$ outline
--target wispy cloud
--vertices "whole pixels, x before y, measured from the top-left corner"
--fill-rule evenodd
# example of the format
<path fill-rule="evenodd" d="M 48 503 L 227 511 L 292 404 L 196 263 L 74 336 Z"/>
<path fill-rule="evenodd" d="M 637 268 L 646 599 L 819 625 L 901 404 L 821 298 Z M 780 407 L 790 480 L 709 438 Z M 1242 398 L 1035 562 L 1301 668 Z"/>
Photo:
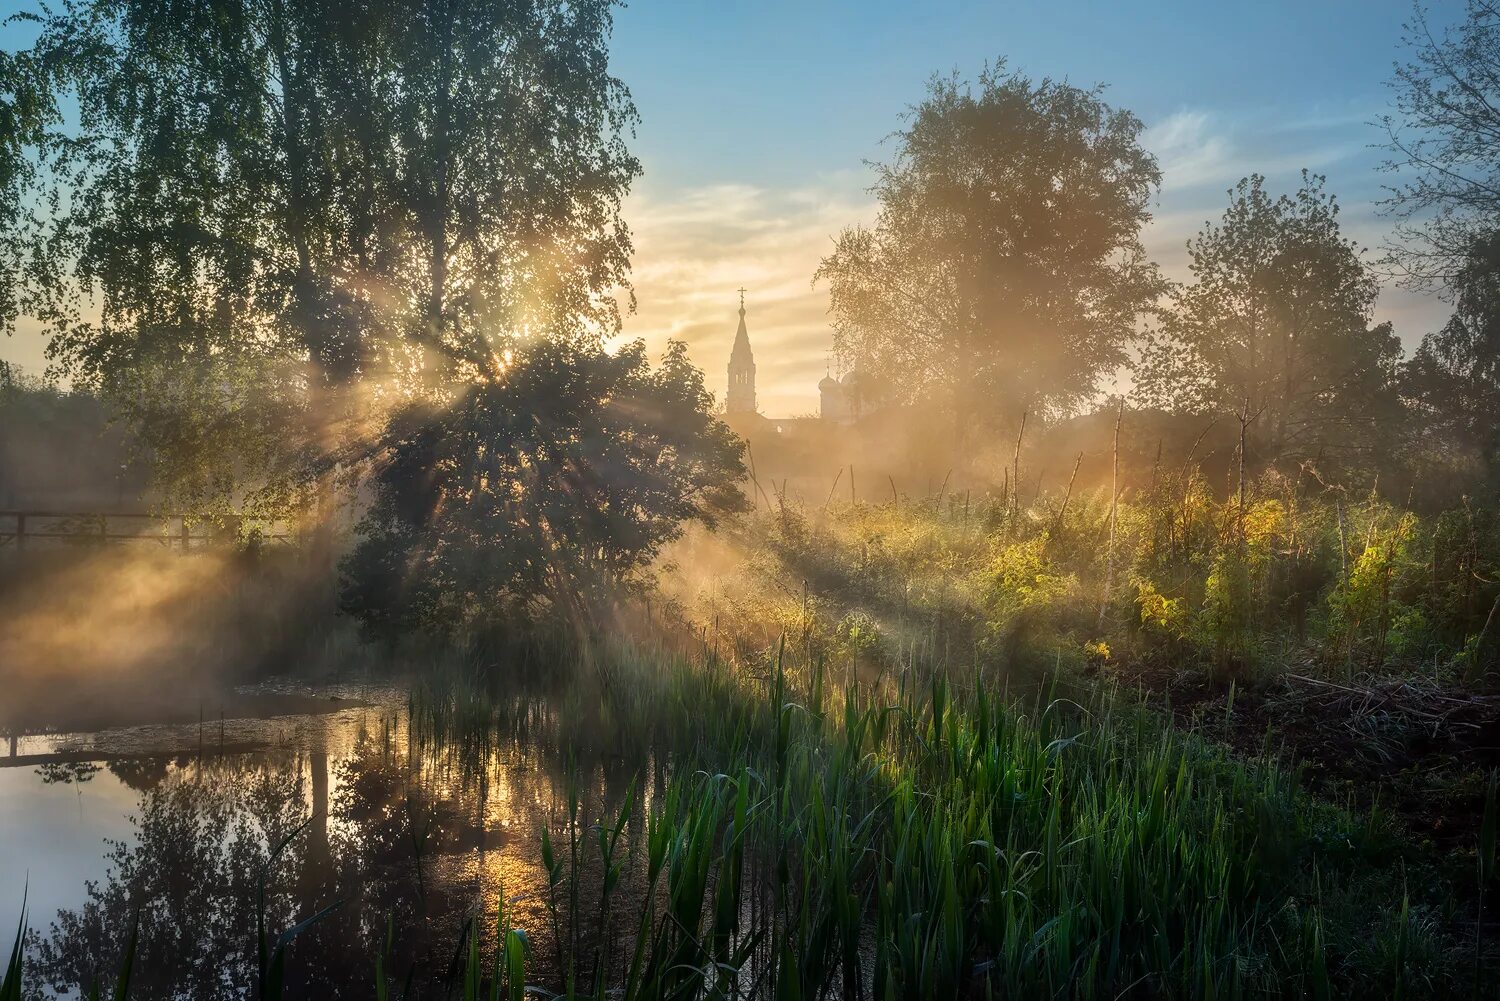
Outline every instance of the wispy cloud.
<path fill-rule="evenodd" d="M 1147 249 L 1173 280 L 1188 281 L 1186 241 L 1221 216 L 1228 202 L 1227 189 L 1250 172 L 1264 174 L 1271 192 L 1293 192 L 1303 168 L 1326 175 L 1328 190 L 1339 196 L 1343 233 L 1369 250 L 1368 259 L 1375 260 L 1390 231 L 1390 221 L 1379 215 L 1377 204 L 1386 178 L 1376 170 L 1384 154 L 1371 146 L 1380 136 L 1371 126 L 1379 108 L 1312 109 L 1292 116 L 1275 109 L 1252 114 L 1229 115 L 1202 109 L 1182 109 L 1147 128 L 1143 142 L 1160 158 L 1164 182 L 1153 222 L 1145 235 Z M 1446 317 L 1446 306 L 1435 298 L 1392 287 L 1383 288 L 1375 319 L 1392 321 L 1410 347 Z"/>
<path fill-rule="evenodd" d="M 1148 127 L 1143 137 L 1144 145 L 1157 155 L 1163 171 L 1163 196 L 1207 188 L 1219 191 L 1248 173 L 1260 173 L 1272 179 L 1295 174 L 1304 168 L 1319 171 L 1356 159 L 1362 172 L 1370 167 L 1368 152 L 1372 134 L 1366 125 L 1374 114 L 1355 111 L 1339 114 L 1317 113 L 1305 118 L 1289 118 L 1281 114 L 1227 115 L 1200 109 L 1183 109 Z"/>
<path fill-rule="evenodd" d="M 1216 183 L 1232 170 L 1233 146 L 1228 136 L 1214 132 L 1212 115 L 1205 111 L 1185 111 L 1174 114 L 1147 129 L 1143 138 L 1145 146 L 1157 155 L 1166 183 L 1179 187 L 1196 187 L 1208 182 Z"/>
<path fill-rule="evenodd" d="M 746 286 L 749 325 L 757 362 L 759 398 L 763 412 L 779 416 L 813 412 L 817 388 L 831 345 L 826 290 L 810 288 L 811 275 L 843 226 L 873 221 L 875 208 L 865 171 L 850 170 L 787 190 L 738 182 L 673 191 L 642 190 L 626 206 L 637 244 L 633 275 L 640 308 L 625 321 L 625 333 L 659 347 L 670 337 L 684 340 L 716 392 L 721 393 L 736 320 L 737 288 Z M 1312 112 L 1299 118 L 1272 113 L 1231 115 L 1187 107 L 1149 126 L 1143 141 L 1160 159 L 1165 180 L 1145 240 L 1151 255 L 1177 280 L 1189 279 L 1185 241 L 1225 210 L 1227 189 L 1247 173 L 1264 173 L 1273 191 L 1292 190 L 1303 167 L 1329 175 L 1329 189 L 1341 194 L 1346 232 L 1368 245 L 1377 246 L 1384 224 L 1372 205 L 1380 190 L 1367 114 L 1359 109 Z M 1379 319 L 1392 319 L 1412 343 L 1438 319 L 1442 304 L 1391 289 L 1382 298 Z"/>
<path fill-rule="evenodd" d="M 685 341 L 695 362 L 706 370 L 710 386 L 721 395 L 737 320 L 738 288 L 746 287 L 747 319 L 757 363 L 757 389 L 762 412 L 779 416 L 814 412 L 817 385 L 831 346 L 826 289 L 811 287 L 811 277 L 842 227 L 871 220 L 875 205 L 860 189 L 864 181 L 851 173 L 820 178 L 817 183 L 779 190 L 742 184 L 716 185 L 666 193 L 645 188 L 628 201 L 625 212 L 636 239 L 633 279 L 639 308 L 624 321 L 625 336 L 645 338 L 654 349 L 670 338 Z"/>

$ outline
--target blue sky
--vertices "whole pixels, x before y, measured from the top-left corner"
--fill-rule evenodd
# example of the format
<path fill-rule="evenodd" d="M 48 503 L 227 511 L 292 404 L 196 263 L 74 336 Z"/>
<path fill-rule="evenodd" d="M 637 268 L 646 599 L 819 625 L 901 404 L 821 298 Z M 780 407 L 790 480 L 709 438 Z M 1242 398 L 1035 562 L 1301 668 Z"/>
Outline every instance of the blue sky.
<path fill-rule="evenodd" d="M 642 109 L 641 147 L 659 184 L 700 184 L 708 176 L 796 186 L 817 173 L 845 170 L 878 150 L 878 140 L 895 126 L 895 114 L 916 99 L 932 73 L 952 69 L 971 75 L 987 59 L 1005 56 L 1013 68 L 1081 83 L 1107 82 L 1111 98 L 1153 123 L 1188 108 L 1213 110 L 1227 117 L 1341 118 L 1380 110 L 1401 24 L 1411 14 L 1410 0 L 1321 0 L 1240 4 L 1171 2 L 1095 3 L 1061 0 L 1046 3 L 759 0 L 637 0 L 617 16 L 615 62 Z"/>
<path fill-rule="evenodd" d="M 684 339 L 719 391 L 735 325 L 736 287 L 747 286 L 763 411 L 776 416 L 812 411 L 829 348 L 825 295 L 809 287 L 811 273 L 840 227 L 873 217 L 865 160 L 887 155 L 881 143 L 935 72 L 977 73 L 985 61 L 1005 57 L 1012 69 L 1086 85 L 1105 82 L 1109 100 L 1140 115 L 1166 175 L 1146 244 L 1173 276 L 1183 277 L 1183 241 L 1225 205 L 1225 188 L 1252 170 L 1267 174 L 1274 189 L 1291 188 L 1303 166 L 1324 174 L 1343 204 L 1346 231 L 1376 249 L 1390 227 L 1373 206 L 1389 176 L 1378 174 L 1380 131 L 1367 124 L 1390 106 L 1389 80 L 1410 0 L 1311 0 L 1241 4 L 1160 1 L 1110 4 L 1060 0 L 1044 3 L 865 0 L 637 0 L 616 15 L 615 72 L 631 87 L 642 116 L 636 146 L 647 170 L 625 210 L 638 238 L 633 278 L 640 307 L 625 329 L 657 345 L 670 335 Z M 1390 288 L 1382 295 L 1378 318 L 1392 320 L 1409 345 L 1442 321 L 1444 304 Z M 0 356 L 36 363 L 40 339 L 26 333 L 0 348 Z M 1432 5 L 1432 21 L 1441 26 L 1462 13 L 1459 0 Z"/>

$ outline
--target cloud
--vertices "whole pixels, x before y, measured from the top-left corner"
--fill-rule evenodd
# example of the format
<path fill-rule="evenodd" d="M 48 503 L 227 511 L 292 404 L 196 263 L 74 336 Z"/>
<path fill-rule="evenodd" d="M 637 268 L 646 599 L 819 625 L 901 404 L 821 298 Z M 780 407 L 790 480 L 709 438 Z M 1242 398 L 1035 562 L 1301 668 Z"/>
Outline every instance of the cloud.
<path fill-rule="evenodd" d="M 811 413 L 817 408 L 816 387 L 831 349 L 826 290 L 809 287 L 812 274 L 842 227 L 873 221 L 876 209 L 865 172 L 850 169 L 789 189 L 732 182 L 663 192 L 644 187 L 628 201 L 625 211 L 636 237 L 633 277 L 639 309 L 625 320 L 625 336 L 642 337 L 656 350 L 669 338 L 682 339 L 720 397 L 736 323 L 737 288 L 747 287 L 748 324 L 757 363 L 758 396 L 762 412 L 775 417 Z M 1381 177 L 1375 170 L 1381 154 L 1370 149 L 1369 115 L 1358 108 L 1311 111 L 1295 118 L 1269 111 L 1237 115 L 1185 107 L 1147 128 L 1143 141 L 1160 159 L 1164 181 L 1145 240 L 1148 251 L 1174 280 L 1189 280 L 1185 242 L 1225 210 L 1228 189 L 1249 172 L 1263 173 L 1272 192 L 1293 191 L 1303 168 L 1327 174 L 1329 188 L 1340 195 L 1346 233 L 1375 248 L 1388 228 L 1375 209 Z M 1376 320 L 1392 319 L 1410 345 L 1440 322 L 1446 307 L 1432 299 L 1389 288 L 1382 297 Z"/>
<path fill-rule="evenodd" d="M 686 341 L 693 361 L 706 371 L 710 386 L 722 398 L 727 362 L 737 325 L 738 288 L 746 287 L 747 322 L 756 359 L 758 400 L 762 412 L 774 417 L 810 413 L 817 407 L 816 385 L 831 347 L 826 289 L 811 287 L 811 277 L 842 227 L 872 220 L 875 204 L 861 189 L 865 179 L 852 172 L 820 177 L 815 183 L 784 189 L 738 184 L 720 184 L 667 192 L 643 188 L 626 203 L 625 213 L 635 238 L 632 278 L 638 303 L 636 313 L 625 318 L 624 336 L 643 338 L 656 350 L 669 338 Z"/>
<path fill-rule="evenodd" d="M 1376 170 L 1384 154 L 1370 145 L 1380 137 L 1368 126 L 1380 109 L 1353 106 L 1333 109 L 1313 108 L 1291 117 L 1276 109 L 1233 115 L 1200 109 L 1181 109 L 1147 128 L 1142 142 L 1158 156 L 1163 172 L 1163 183 L 1153 221 L 1143 236 L 1148 252 L 1172 279 L 1190 280 L 1185 243 L 1208 222 L 1218 220 L 1229 202 L 1227 192 L 1240 178 L 1255 172 L 1266 176 L 1271 193 L 1294 192 L 1303 168 L 1326 175 L 1328 189 L 1339 197 L 1343 233 L 1367 249 L 1367 260 L 1375 260 L 1392 227 L 1378 211 L 1384 177 Z M 1390 286 L 1383 289 L 1376 311 L 1376 321 L 1391 320 L 1409 348 L 1446 319 L 1446 307 L 1439 299 Z"/>
<path fill-rule="evenodd" d="M 1175 187 L 1193 187 L 1209 182 L 1217 183 L 1224 176 L 1232 171 L 1232 145 L 1228 136 L 1213 133 L 1212 116 L 1206 111 L 1185 111 L 1173 114 L 1145 130 L 1143 144 L 1156 154 L 1166 183 Z"/>
<path fill-rule="evenodd" d="M 873 221 L 875 208 L 866 172 L 851 169 L 791 188 L 725 183 L 671 191 L 641 190 L 628 201 L 625 211 L 636 236 L 633 276 L 639 310 L 625 319 L 625 336 L 642 337 L 656 350 L 670 337 L 687 341 L 694 361 L 705 369 L 711 387 L 722 396 L 727 361 L 736 324 L 737 288 L 746 286 L 749 329 L 757 363 L 758 396 L 762 412 L 775 416 L 809 413 L 816 410 L 816 387 L 831 349 L 826 290 L 810 288 L 811 275 L 843 226 Z M 1271 111 L 1237 115 L 1185 107 L 1147 128 L 1143 141 L 1162 162 L 1163 184 L 1150 226 L 1143 235 L 1148 250 L 1172 279 L 1189 280 L 1185 242 L 1225 210 L 1228 189 L 1246 173 L 1265 173 L 1272 191 L 1293 191 L 1303 168 L 1329 174 L 1329 188 L 1341 195 L 1346 232 L 1373 247 L 1386 227 L 1372 204 L 1379 195 L 1378 153 L 1370 151 L 1369 115 L 1357 108 L 1313 111 L 1294 119 Z M 1392 289 L 1383 296 L 1377 319 L 1393 319 L 1411 344 L 1436 321 L 1442 305 Z"/>

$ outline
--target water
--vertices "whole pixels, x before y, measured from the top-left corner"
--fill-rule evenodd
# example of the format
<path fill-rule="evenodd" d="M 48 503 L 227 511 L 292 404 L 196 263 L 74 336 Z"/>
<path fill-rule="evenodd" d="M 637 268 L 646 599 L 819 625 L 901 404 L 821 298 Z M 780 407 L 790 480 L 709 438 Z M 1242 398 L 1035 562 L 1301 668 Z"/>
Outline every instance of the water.
<path fill-rule="evenodd" d="M 112 980 L 135 910 L 141 909 L 141 945 L 132 997 L 241 997 L 253 991 L 257 885 L 265 875 L 268 925 L 274 933 L 335 902 L 338 908 L 295 941 L 288 966 L 288 989 L 300 997 L 370 997 L 377 954 L 400 981 L 411 971 L 418 986 L 443 979 L 467 920 L 476 918 L 486 949 L 492 948 L 494 915 L 503 893 L 516 926 L 527 929 L 535 944 L 527 979 L 544 980 L 557 974 L 538 833 L 544 825 L 566 847 L 566 792 L 573 774 L 589 823 L 603 815 L 643 771 L 641 763 L 605 758 L 570 765 L 544 734 L 551 717 L 544 703 L 517 702 L 503 726 L 474 740 L 440 741 L 412 722 L 405 692 L 389 688 L 344 688 L 310 693 L 327 702 L 325 712 L 21 738 L 0 768 L 0 928 L 14 928 L 26 892 L 32 982 L 64 995 L 95 977 Z M 271 846 L 290 836 L 284 852 L 272 861 Z"/>

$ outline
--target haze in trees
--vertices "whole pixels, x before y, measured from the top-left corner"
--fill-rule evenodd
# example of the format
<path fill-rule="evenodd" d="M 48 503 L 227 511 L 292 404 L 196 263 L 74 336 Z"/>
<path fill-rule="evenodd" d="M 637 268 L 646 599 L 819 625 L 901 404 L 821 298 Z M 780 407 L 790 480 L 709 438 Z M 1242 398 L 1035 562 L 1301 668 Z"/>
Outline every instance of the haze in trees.
<path fill-rule="evenodd" d="M 331 449 L 364 432 L 378 400 L 429 391 L 490 368 L 497 353 L 528 335 L 596 339 L 618 327 L 614 290 L 625 282 L 631 240 L 618 208 L 640 166 L 623 143 L 636 115 L 627 90 L 607 70 L 612 2 L 496 4 L 452 0 L 366 4 L 355 19 L 336 6 L 270 0 L 174 5 L 99 0 L 67 3 L 43 15 L 39 45 L 3 68 L 22 84 L 21 125 L 0 156 L 9 165 L 26 146 L 30 169 L 0 173 L 10 204 L 36 205 L 23 227 L 27 309 L 47 324 L 50 356 L 75 385 L 96 389 L 141 435 L 171 503 L 221 511 L 251 502 L 285 513 Z M 63 99 L 77 103 L 76 124 L 59 109 Z"/>
<path fill-rule="evenodd" d="M 1208 224 L 1188 245 L 1192 282 L 1174 291 L 1172 305 L 1146 339 L 1136 377 L 1140 398 L 1149 404 L 1204 416 L 1240 414 L 1253 419 L 1253 463 L 1283 463 L 1340 455 L 1347 462 L 1393 439 L 1401 414 L 1393 383 L 1401 346 L 1389 324 L 1372 325 L 1371 314 L 1379 288 L 1358 247 L 1339 231 L 1337 202 L 1324 190 L 1322 177 L 1304 173 L 1302 187 L 1293 195 L 1271 196 L 1259 174 L 1243 179 L 1230 193 L 1230 204 L 1218 225 Z"/>
<path fill-rule="evenodd" d="M 1414 412 L 1412 462 L 1442 470 L 1469 488 L 1493 489 L 1500 474 L 1500 233 L 1477 241 L 1451 283 L 1455 312 L 1442 330 L 1426 336 L 1412 358 L 1403 365 L 1401 388 Z"/>
<path fill-rule="evenodd" d="M 1125 363 L 1138 318 L 1154 306 L 1165 285 L 1140 245 L 1140 229 L 1150 220 L 1149 199 L 1161 180 L 1156 158 L 1140 144 L 1141 120 L 1104 102 L 1103 91 L 1007 72 L 1002 61 L 969 84 L 954 76 L 934 78 L 924 99 L 909 112 L 890 163 L 874 165 L 880 211 L 875 226 L 844 229 L 813 279 L 828 286 L 835 351 L 843 362 L 885 385 L 899 400 L 929 400 L 951 409 L 960 454 L 977 430 L 1018 422 L 1023 412 L 1067 414 L 1093 396 L 1103 379 Z"/>
<path fill-rule="evenodd" d="M 474 384 L 448 406 L 414 404 L 394 417 L 376 447 L 375 501 L 361 529 L 363 539 L 344 564 L 343 607 L 388 636 L 415 628 L 500 629 L 514 634 L 546 620 L 586 632 L 624 592 L 645 583 L 652 562 L 692 519 L 712 526 L 720 516 L 746 508 L 737 484 L 744 475 L 743 444 L 712 412 L 713 399 L 680 342 L 672 343 L 658 367 L 651 369 L 640 341 L 612 354 L 593 346 L 544 339 L 516 351 L 493 378 Z"/>

